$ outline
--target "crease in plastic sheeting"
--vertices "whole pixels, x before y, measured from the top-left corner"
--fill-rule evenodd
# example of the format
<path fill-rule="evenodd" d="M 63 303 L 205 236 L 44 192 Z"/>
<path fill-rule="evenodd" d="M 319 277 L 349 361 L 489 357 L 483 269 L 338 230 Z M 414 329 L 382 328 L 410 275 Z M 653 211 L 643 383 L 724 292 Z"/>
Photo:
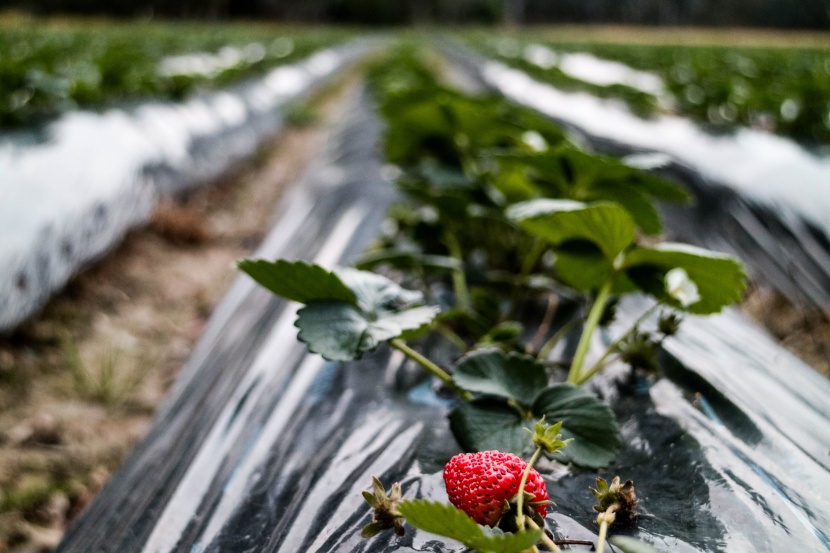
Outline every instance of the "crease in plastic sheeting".
<path fill-rule="evenodd" d="M 259 384 L 261 380 L 261 375 L 257 375 L 247 387 L 240 398 L 236 402 L 234 409 L 229 418 L 225 427 L 226 431 L 229 431 L 247 403 L 254 390 Z"/>
<path fill-rule="evenodd" d="M 792 501 L 777 479 L 747 455 L 732 445 L 729 445 L 730 450 L 749 467 L 771 488 L 802 524 L 805 528 L 814 534 L 825 548 L 830 552 L 830 539 L 817 527 L 813 524 L 802 509 Z M 717 426 L 728 432 L 728 430 L 704 396 L 699 396 L 698 402 L 704 414 Z"/>
<path fill-rule="evenodd" d="M 766 456 L 775 455 L 779 462 L 787 462 L 790 470 L 796 470 L 817 486 L 830 468 L 830 460 L 826 459 L 826 444 L 830 442 L 830 431 L 826 423 L 830 413 L 830 404 L 826 400 L 830 391 L 830 383 L 790 353 L 777 346 L 767 335 L 744 320 L 733 310 L 727 312 L 705 319 L 689 318 L 677 336 L 664 344 L 664 348 L 684 365 L 701 376 L 759 426 L 766 428 L 766 436 L 773 430 L 778 451 L 767 448 Z M 769 405 L 776 405 L 775 418 L 768 417 Z"/>
<path fill-rule="evenodd" d="M 237 466 L 234 476 L 227 483 L 222 497 L 218 505 L 212 512 L 205 531 L 201 535 L 203 542 L 210 543 L 219 532 L 230 515 L 242 501 L 252 476 L 266 458 L 277 438 L 283 431 L 297 408 L 304 398 L 305 393 L 312 384 L 319 373 L 328 364 L 318 355 L 306 355 L 274 411 L 270 414 L 256 437 L 256 442 L 252 444 Z"/>
<path fill-rule="evenodd" d="M 142 550 L 145 553 L 164 553 L 173 551 L 191 518 L 207 492 L 212 480 L 224 461 L 223 451 L 235 442 L 245 423 L 244 416 L 247 411 L 252 408 L 253 401 L 249 402 L 239 415 L 239 423 L 229 427 L 227 422 L 234 414 L 238 401 L 230 400 L 209 433 L 178 485 L 173 495 L 166 504 Z M 264 347 L 258 354 L 235 393 L 249 388 L 248 382 L 255 380 L 272 366 L 276 355 L 284 355 L 288 348 L 296 345 L 292 323 L 299 305 L 288 305 L 274 325 Z"/>
<path fill-rule="evenodd" d="M 228 426 L 218 422 L 189 468 L 180 485 L 166 506 L 144 548 L 144 553 L 151 553 L 173 551 L 190 519 L 190 515 L 205 495 L 212 480 L 205 475 L 215 475 L 225 457 L 219 454 L 223 443 L 230 444 L 242 429 L 237 425 L 233 432 L 227 430 L 220 435 L 218 429 Z M 271 366 L 271 361 L 283 355 L 288 347 L 297 346 L 293 323 L 299 304 L 291 304 L 275 323 L 272 332 L 240 386 L 251 379 L 255 380 Z M 314 258 L 314 262 L 327 266 L 334 265 L 342 256 L 366 215 L 367 207 L 353 204 L 339 219 Z M 234 416 L 233 411 L 230 416 L 226 412 L 220 418 L 228 420 Z M 244 422 L 244 413 L 238 413 L 240 420 Z M 228 409 L 232 405 L 236 406 L 239 402 L 230 402 Z"/>
<path fill-rule="evenodd" d="M 262 435 L 264 427 L 260 424 L 252 434 L 245 445 L 244 450 L 240 458 L 228 477 L 223 489 L 223 497 L 230 491 L 240 476 L 243 465 L 250 456 L 256 444 Z"/>
<path fill-rule="evenodd" d="M 329 234 L 329 239 L 324 243 L 319 252 L 314 259 L 315 263 L 330 269 L 341 260 L 353 237 L 366 217 L 369 207 L 362 205 L 352 205 L 341 217 Z"/>
<path fill-rule="evenodd" d="M 385 475 L 397 464 L 412 454 L 423 430 L 423 426 L 420 422 L 402 430 L 400 423 L 394 423 L 388 419 L 384 421 L 385 429 L 373 442 L 379 446 L 367 451 L 361 451 L 364 455 L 364 461 L 374 458 L 367 467 L 364 462 L 358 469 L 360 472 L 356 474 L 345 473 L 349 478 L 341 481 L 340 487 L 346 487 L 345 499 L 338 504 L 330 519 L 345 521 L 366 504 L 360 493 L 370 486 L 372 475 Z M 319 551 L 335 529 L 328 525 L 317 536 L 313 543 L 309 544 L 306 551 Z M 326 480 L 324 476 L 314 490 L 330 490 L 332 482 Z M 289 539 L 299 524 L 295 524 L 284 544 L 288 551 L 292 551 L 292 544 Z M 294 541 L 300 546 L 307 544 L 308 533 L 302 541 Z M 301 521 L 303 512 L 311 513 L 304 503 L 304 509 L 297 516 Z M 330 467 L 339 472 L 339 466 L 333 461 Z M 321 491 L 320 498 L 327 496 Z M 313 520 L 310 516 L 304 520 Z M 377 450 L 381 453 L 373 455 Z M 326 474 L 330 474 L 333 470 L 329 470 Z M 356 429 L 356 433 L 363 430 Z"/>
<path fill-rule="evenodd" d="M 720 466 L 712 466 L 725 477 L 742 466 L 747 467 L 755 477 L 761 481 L 787 509 L 798 522 L 816 538 L 816 545 L 830 551 L 830 542 L 827 537 L 808 517 L 804 507 L 797 505 L 786 490 L 797 492 L 796 482 L 784 483 L 788 475 L 782 474 L 780 478 L 773 476 L 769 470 L 763 467 L 744 450 L 746 446 L 736 439 L 718 417 L 710 418 L 706 411 L 711 411 L 711 406 L 702 408 L 703 414 L 698 413 L 681 398 L 679 390 L 667 381 L 657 384 L 663 398 L 655 403 L 657 410 L 678 421 L 684 429 L 705 447 L 718 449 L 718 454 L 727 452 L 741 464 L 735 465 L 722 455 L 706 455 L 711 460 L 720 461 Z M 753 502 L 758 504 L 757 498 L 751 498 L 755 494 L 761 494 L 765 491 L 741 481 L 733 475 L 731 481 L 740 486 Z M 782 527 L 787 535 L 792 534 L 784 520 L 779 520 L 776 524 Z M 770 500 L 768 496 L 761 495 L 765 501 Z M 768 534 L 765 539 L 773 539 Z M 766 508 L 759 504 L 760 509 Z"/>

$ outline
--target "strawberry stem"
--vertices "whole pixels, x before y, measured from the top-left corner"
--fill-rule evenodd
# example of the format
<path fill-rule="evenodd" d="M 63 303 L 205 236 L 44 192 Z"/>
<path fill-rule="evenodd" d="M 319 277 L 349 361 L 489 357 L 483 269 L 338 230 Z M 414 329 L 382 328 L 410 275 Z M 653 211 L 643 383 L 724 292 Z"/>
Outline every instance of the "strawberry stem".
<path fill-rule="evenodd" d="M 466 401 L 472 401 L 472 396 L 469 392 L 458 387 L 447 372 L 418 352 L 408 346 L 401 338 L 396 338 L 389 341 L 390 345 L 394 348 L 400 351 L 406 356 L 414 361 L 455 391 Z"/>
<path fill-rule="evenodd" d="M 460 244 L 455 236 L 452 232 L 448 231 L 444 233 L 444 242 L 449 252 L 450 256 L 457 260 L 460 266 L 452 271 L 452 280 L 457 303 L 464 311 L 470 311 L 472 307 L 472 303 L 469 291 L 467 286 L 465 272 L 463 267 L 464 261 L 463 253 Z"/>
<path fill-rule="evenodd" d="M 662 302 L 658 302 L 645 311 L 629 329 L 608 346 L 602 356 L 592 367 L 585 371 L 580 373 L 578 378 L 575 384 L 579 385 L 584 383 L 594 375 L 599 372 L 605 367 L 604 362 L 617 348 L 621 343 L 631 335 L 638 330 L 640 324 L 658 308 L 662 305 Z"/>
<path fill-rule="evenodd" d="M 607 533 L 608 523 L 606 520 L 603 520 L 600 525 L 600 529 L 598 541 L 596 548 L 596 553 L 603 553 Z"/>
<path fill-rule="evenodd" d="M 547 534 L 543 530 L 541 540 L 551 551 L 557 552 L 561 550 L 555 542 L 549 538 Z M 540 528 L 532 518 L 528 518 L 527 522 L 533 530 L 539 530 Z"/>
<path fill-rule="evenodd" d="M 615 519 L 614 511 L 615 512 L 619 505 L 615 503 L 608 508 L 605 512 L 600 514 L 597 519 L 600 524 L 600 530 L 596 549 L 596 553 L 603 553 L 606 540 L 608 527 Z"/>
<path fill-rule="evenodd" d="M 590 311 L 577 347 L 575 355 L 569 371 L 568 382 L 575 384 L 580 382 L 581 373 L 593 334 L 600 321 L 611 293 L 616 274 L 612 273 L 607 279 L 600 289 Z"/>
<path fill-rule="evenodd" d="M 518 509 L 517 522 L 520 530 L 525 530 L 525 517 L 523 509 L 524 505 L 524 500 L 525 486 L 526 486 L 530 471 L 542 452 L 542 447 L 537 447 L 537 448 L 527 465 L 523 473 L 519 488 L 517 504 Z"/>
<path fill-rule="evenodd" d="M 581 323 L 581 319 L 574 319 L 565 324 L 550 337 L 546 343 L 540 348 L 537 354 L 537 359 L 540 361 L 546 361 L 556 345 L 560 342 L 562 338 L 571 332 L 577 325 Z"/>

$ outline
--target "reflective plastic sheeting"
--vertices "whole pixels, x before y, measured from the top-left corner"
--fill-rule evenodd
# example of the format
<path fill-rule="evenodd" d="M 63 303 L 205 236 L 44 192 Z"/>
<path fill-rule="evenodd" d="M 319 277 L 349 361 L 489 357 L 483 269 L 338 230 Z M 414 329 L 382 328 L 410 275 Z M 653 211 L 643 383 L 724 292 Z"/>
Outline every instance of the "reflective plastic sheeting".
<path fill-rule="evenodd" d="M 361 527 L 370 521 L 370 509 L 361 496 L 374 474 L 388 486 L 400 480 L 405 496 L 447 501 L 442 478 L 442 467 L 459 449 L 446 424 L 447 401 L 436 397 L 432 383 L 403 356 L 384 347 L 353 363 L 331 363 L 305 351 L 292 324 L 297 306 L 274 298 L 241 275 L 218 308 L 149 434 L 64 539 L 57 553 L 375 552 L 462 553 L 463 545 L 410 528 L 402 539 L 389 532 L 366 541 L 359 537 Z M 643 505 L 639 529 L 628 531 L 665 552 L 830 551 L 825 533 L 830 524 L 827 494 L 830 434 L 830 383 L 782 349 L 763 332 L 732 310 L 712 318 L 688 318 L 679 335 L 667 342 L 662 362 L 667 375 L 654 386 L 630 386 L 619 366 L 593 385 L 618 414 L 625 443 L 614 466 L 599 476 L 633 478 Z M 293 189 L 280 208 L 280 217 L 256 256 L 307 260 L 327 264 L 350 264 L 380 231 L 386 207 L 396 197 L 377 160 L 379 124 L 365 98 L 351 110 L 325 153 Z M 596 540 L 594 501 L 588 489 L 599 475 L 543 461 L 539 465 L 556 506 L 548 512 L 548 525 L 561 537 Z M 648 305 L 641 299 L 622 304 L 619 325 L 596 337 L 593 354 L 597 354 Z"/>
<path fill-rule="evenodd" d="M 198 95 L 182 103 L 152 102 L 100 112 L 72 112 L 39 130 L 12 133 L 0 136 L 0 259 L 0 332 L 9 331 L 39 309 L 53 292 L 61 288 L 80 267 L 111 249 L 129 229 L 147 222 L 158 199 L 213 180 L 230 165 L 252 154 L 263 139 L 276 133 L 281 128 L 280 106 L 301 96 L 370 49 L 370 42 L 360 42 L 318 52 L 301 62 L 277 68 L 258 79 L 233 89 Z"/>

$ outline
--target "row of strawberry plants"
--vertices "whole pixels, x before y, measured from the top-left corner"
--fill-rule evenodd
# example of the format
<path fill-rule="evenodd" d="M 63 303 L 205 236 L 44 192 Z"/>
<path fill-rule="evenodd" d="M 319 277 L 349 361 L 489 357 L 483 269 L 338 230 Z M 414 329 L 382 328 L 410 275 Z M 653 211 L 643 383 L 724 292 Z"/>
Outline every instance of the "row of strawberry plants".
<path fill-rule="evenodd" d="M 431 532 L 455 538 L 480 551 L 526 551 L 542 539 L 550 549 L 558 546 L 543 533 L 547 494 L 524 486 L 537 481 L 533 466 L 542 454 L 558 462 L 594 469 L 610 465 L 620 447 L 620 433 L 610 407 L 582 386 L 614 361 L 624 361 L 639 371 L 656 368 L 655 356 L 661 341 L 677 331 L 681 313 L 710 314 L 739 299 L 745 281 L 741 264 L 726 256 L 686 245 L 659 242 L 661 226 L 655 200 L 685 201 L 683 189 L 619 161 L 583 151 L 545 118 L 498 98 L 469 96 L 441 85 L 413 53 L 404 51 L 377 64 L 369 75 L 387 125 L 385 152 L 406 200 L 392 208 L 381 239 L 355 267 L 326 268 L 298 261 L 244 260 L 238 266 L 276 295 L 305 304 L 297 313 L 298 339 L 328 360 L 351 361 L 385 343 L 421 365 L 456 401 L 447 418 L 459 446 L 470 452 L 501 451 L 451 461 L 444 474 L 453 507 L 425 501 L 401 501 L 399 486 L 388 495 L 378 481 L 365 496 L 376 512 L 366 536 L 387 528 L 401 532 L 403 520 Z M 649 294 L 657 301 L 596 359 L 588 360 L 589 347 L 598 328 L 610 324 L 616 300 L 627 294 Z M 598 486 L 602 548 L 605 531 L 634 490 L 616 482 Z M 423 338 L 428 333 L 456 350 L 450 367 L 434 362 Z M 575 354 L 568 360 L 553 355 L 556 344 L 578 333 Z M 575 305 L 571 319 L 555 325 L 557 306 Z M 491 486 L 467 479 L 458 466 L 475 468 Z M 657 312 L 657 329 L 647 330 L 644 322 Z M 528 464 L 515 457 L 533 452 Z"/>
<path fill-rule="evenodd" d="M 0 127 L 12 127 L 40 121 L 71 109 L 98 107 L 110 102 L 152 97 L 178 99 L 198 88 L 221 86 L 285 62 L 294 60 L 345 36 L 346 32 L 295 31 L 266 26 L 158 24 L 37 24 L 0 27 L 0 101 Z"/>
<path fill-rule="evenodd" d="M 588 83 L 563 72 L 554 60 L 540 65 L 526 55 L 528 46 L 540 44 L 532 40 L 494 39 L 475 36 L 471 42 L 479 49 L 542 80 L 565 90 L 581 90 L 603 97 L 612 97 L 624 101 L 632 111 L 643 116 L 649 116 L 663 110 L 687 116 L 703 123 L 724 127 L 740 125 L 769 130 L 811 145 L 830 143 L 830 108 L 826 99 L 830 88 L 830 53 L 824 49 L 768 48 L 541 42 L 555 52 L 587 52 L 604 59 L 620 62 L 638 70 L 649 71 L 660 77 L 665 85 L 664 98 L 622 84 L 600 85 Z"/>

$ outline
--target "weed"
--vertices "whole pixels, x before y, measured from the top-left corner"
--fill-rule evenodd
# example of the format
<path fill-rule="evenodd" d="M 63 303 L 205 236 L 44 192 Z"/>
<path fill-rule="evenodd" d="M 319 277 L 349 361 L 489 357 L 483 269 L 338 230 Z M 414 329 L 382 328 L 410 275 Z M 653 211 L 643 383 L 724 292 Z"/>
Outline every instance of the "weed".
<path fill-rule="evenodd" d="M 107 406 L 117 406 L 123 403 L 142 382 L 144 377 L 144 372 L 140 370 L 139 364 L 136 359 L 125 358 L 125 351 L 112 344 L 108 345 L 103 351 L 95 356 L 91 364 L 86 362 L 82 356 L 75 342 L 67 332 L 61 332 L 61 349 L 72 376 L 76 391 L 82 396 Z"/>
<path fill-rule="evenodd" d="M 298 102 L 290 102 L 284 106 L 281 110 L 285 124 L 290 127 L 303 128 L 314 126 L 319 122 L 320 117 L 316 110 L 307 104 Z"/>

